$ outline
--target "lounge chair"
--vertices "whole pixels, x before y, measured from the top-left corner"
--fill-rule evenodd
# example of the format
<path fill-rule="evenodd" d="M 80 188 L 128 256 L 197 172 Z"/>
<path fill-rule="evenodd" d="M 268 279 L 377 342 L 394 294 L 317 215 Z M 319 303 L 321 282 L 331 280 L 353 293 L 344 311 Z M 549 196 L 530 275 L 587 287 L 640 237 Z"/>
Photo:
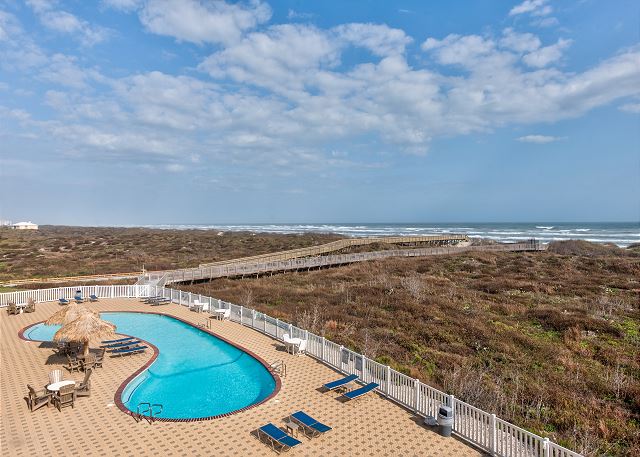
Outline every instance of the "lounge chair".
<path fill-rule="evenodd" d="M 94 294 L 91 294 L 89 297 L 89 301 L 92 302 L 96 302 L 98 301 L 98 297 Z"/>
<path fill-rule="evenodd" d="M 129 340 L 135 339 L 135 337 L 127 337 L 123 338 L 103 341 L 101 342 L 104 346 L 105 345 L 113 343 L 117 343 Z"/>
<path fill-rule="evenodd" d="M 122 349 L 131 346 L 136 345 L 140 343 L 140 341 L 135 339 L 131 339 L 133 340 L 124 341 L 119 343 L 114 343 L 106 345 L 104 345 L 100 346 L 104 349 L 110 350 L 117 349 Z"/>
<path fill-rule="evenodd" d="M 34 301 L 30 299 L 28 303 L 24 308 L 24 313 L 30 313 L 35 312 L 36 308 L 35 305 L 35 301 Z"/>
<path fill-rule="evenodd" d="M 68 363 L 66 367 L 69 371 L 70 372 L 77 371 L 79 372 L 81 368 L 81 364 L 79 360 L 71 357 L 68 353 L 66 356 L 68 361 Z"/>
<path fill-rule="evenodd" d="M 371 392 L 376 388 L 379 387 L 379 384 L 373 382 L 361 387 L 342 394 L 346 399 L 350 400 L 354 400 L 362 397 L 367 394 Z"/>
<path fill-rule="evenodd" d="M 10 316 L 11 315 L 19 314 L 19 311 L 15 303 L 9 303 L 7 307 L 7 312 Z"/>
<path fill-rule="evenodd" d="M 63 371 L 59 369 L 54 369 L 56 370 L 52 370 L 49 374 L 49 384 L 51 384 L 59 382 L 63 380 L 64 379 L 64 375 Z"/>
<path fill-rule="evenodd" d="M 352 382 L 356 381 L 358 379 L 358 375 L 352 374 L 337 380 L 327 383 L 322 386 L 329 391 L 346 389 L 346 386 Z"/>
<path fill-rule="evenodd" d="M 301 443 L 302 442 L 292 437 L 271 423 L 268 423 L 258 429 L 258 437 L 261 439 L 265 437 L 275 452 L 279 453 L 283 451 L 287 451 Z"/>
<path fill-rule="evenodd" d="M 90 381 L 89 379 L 93 371 L 92 369 L 86 369 L 85 374 L 83 381 L 76 386 L 75 387 L 75 393 L 77 397 L 84 396 L 90 396 Z"/>
<path fill-rule="evenodd" d="M 60 412 L 63 407 L 70 406 L 73 408 L 76 396 L 75 391 L 75 386 L 73 385 L 61 386 L 58 392 L 53 394 L 53 403 L 57 408 Z"/>
<path fill-rule="evenodd" d="M 151 306 L 154 306 L 167 305 L 171 303 L 171 300 L 168 298 L 160 298 L 151 302 L 150 303 Z"/>
<path fill-rule="evenodd" d="M 113 350 L 111 353 L 118 356 L 131 355 L 139 353 L 143 353 L 147 347 L 148 346 L 136 346 L 130 348 Z"/>
<path fill-rule="evenodd" d="M 64 298 L 60 298 L 59 300 L 59 304 L 62 305 L 68 305 L 70 303 L 69 300 L 68 300 Z"/>
<path fill-rule="evenodd" d="M 84 301 L 81 291 L 77 291 L 74 296 L 74 299 L 76 303 L 83 303 Z"/>
<path fill-rule="evenodd" d="M 291 417 L 292 420 L 302 426 L 303 431 L 306 435 L 310 437 L 314 437 L 319 436 L 331 430 L 333 428 L 322 423 L 311 417 L 302 411 L 299 411 L 292 414 Z"/>
<path fill-rule="evenodd" d="M 31 385 L 27 384 L 28 390 L 29 390 L 28 397 L 28 405 L 31 411 L 32 412 L 38 409 L 43 406 L 47 405 L 47 408 L 51 401 L 52 393 L 44 389 L 40 391 L 36 391 Z"/>

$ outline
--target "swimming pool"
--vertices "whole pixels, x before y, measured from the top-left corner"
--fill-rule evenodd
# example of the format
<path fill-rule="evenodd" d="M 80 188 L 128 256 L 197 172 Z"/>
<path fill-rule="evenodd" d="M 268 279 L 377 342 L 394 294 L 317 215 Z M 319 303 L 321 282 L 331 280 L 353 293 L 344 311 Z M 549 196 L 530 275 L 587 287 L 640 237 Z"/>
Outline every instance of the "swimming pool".
<path fill-rule="evenodd" d="M 138 404 L 144 402 L 163 404 L 161 418 L 178 420 L 207 418 L 226 414 L 246 408 L 267 399 L 276 388 L 276 380 L 261 362 L 246 352 L 196 327 L 166 315 L 128 312 L 106 313 L 101 313 L 102 318 L 115 324 L 118 332 L 144 339 L 158 348 L 159 353 L 156 360 L 126 385 L 120 396 L 121 403 L 132 412 L 136 412 Z M 59 327 L 38 324 L 25 330 L 23 336 L 28 339 L 50 341 Z"/>

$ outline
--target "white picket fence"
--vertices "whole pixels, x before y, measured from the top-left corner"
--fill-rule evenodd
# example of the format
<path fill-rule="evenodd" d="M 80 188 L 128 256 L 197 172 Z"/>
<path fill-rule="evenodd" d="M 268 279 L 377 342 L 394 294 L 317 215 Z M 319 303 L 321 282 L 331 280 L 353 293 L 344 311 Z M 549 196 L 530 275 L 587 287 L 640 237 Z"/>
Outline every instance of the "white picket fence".
<path fill-rule="evenodd" d="M 36 303 L 41 302 L 56 301 L 61 298 L 72 299 L 79 290 L 83 297 L 87 298 L 91 295 L 95 295 L 99 298 L 128 298 L 149 296 L 149 285 L 93 285 L 91 286 L 81 286 L 53 288 L 0 293 L 0 307 L 5 307 L 9 303 L 22 304 L 26 304 L 30 298 L 34 299 Z"/>
<path fill-rule="evenodd" d="M 0 308 L 11 302 L 21 304 L 32 298 L 37 302 L 57 300 L 62 297 L 72 298 L 78 289 L 86 298 L 93 293 L 100 298 L 163 296 L 178 304 L 189 306 L 196 300 L 205 304 L 205 309 L 227 308 L 231 310 L 229 319 L 280 340 L 285 333 L 308 341 L 306 354 L 345 374 L 357 374 L 363 382 L 375 382 L 379 384 L 378 391 L 387 398 L 424 417 L 436 417 L 441 404 L 452 407 L 454 414 L 453 432 L 457 435 L 492 455 L 503 457 L 582 457 L 581 455 L 537 435 L 516 426 L 439 390 L 322 337 L 260 312 L 210 297 L 159 286 L 139 285 L 114 285 L 110 286 L 83 286 L 0 293 Z"/>

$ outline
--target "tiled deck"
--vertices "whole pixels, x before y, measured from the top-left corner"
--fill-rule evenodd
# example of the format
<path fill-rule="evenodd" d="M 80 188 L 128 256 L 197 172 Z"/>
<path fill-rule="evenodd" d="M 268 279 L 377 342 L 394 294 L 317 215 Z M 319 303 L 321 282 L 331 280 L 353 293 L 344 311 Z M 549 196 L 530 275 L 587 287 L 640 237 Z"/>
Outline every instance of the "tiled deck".
<path fill-rule="evenodd" d="M 39 389 L 45 385 L 49 371 L 60 366 L 62 361 L 40 343 L 22 341 L 18 336 L 19 329 L 45 319 L 59 308 L 55 303 L 38 304 L 35 313 L 10 316 L 0 309 L 1 351 L 0 355 L 1 403 L 0 450 L 2 456 L 84 456 L 88 455 L 119 456 L 140 455 L 173 456 L 186 455 L 219 456 L 276 455 L 270 448 L 253 437 L 251 432 L 268 421 L 282 427 L 282 418 L 301 408 L 334 429 L 326 436 L 312 439 L 300 438 L 303 443 L 287 455 L 340 456 L 452 456 L 481 455 L 478 451 L 456 439 L 440 437 L 435 431 L 420 425 L 410 412 L 376 395 L 352 404 L 341 404 L 333 393 L 322 393 L 317 390 L 322 384 L 340 376 L 331 369 L 309 357 L 295 357 L 279 350 L 275 340 L 236 323 L 213 321 L 212 331 L 252 351 L 267 361 L 285 359 L 288 375 L 282 381 L 282 389 L 274 398 L 252 409 L 219 419 L 188 423 L 172 422 L 138 423 L 114 406 L 114 393 L 123 381 L 149 359 L 151 355 L 106 359 L 103 369 L 97 369 L 92 376 L 92 396 L 77 399 L 75 409 L 67 408 L 59 412 L 53 407 L 45 407 L 31 413 L 26 404 L 27 382 Z M 104 300 L 90 305 L 98 310 L 157 311 L 176 316 L 195 323 L 203 322 L 207 314 L 196 314 L 174 304 L 161 307 L 150 307 L 135 300 L 120 299 Z M 81 380 L 83 373 L 68 374 L 65 369 L 65 377 Z"/>

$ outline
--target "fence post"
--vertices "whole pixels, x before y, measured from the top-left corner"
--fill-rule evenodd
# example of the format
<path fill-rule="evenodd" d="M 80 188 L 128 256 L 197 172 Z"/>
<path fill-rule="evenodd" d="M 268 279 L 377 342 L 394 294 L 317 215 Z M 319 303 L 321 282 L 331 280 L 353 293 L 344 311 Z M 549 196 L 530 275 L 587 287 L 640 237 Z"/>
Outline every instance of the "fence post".
<path fill-rule="evenodd" d="M 390 389 L 390 381 L 391 369 L 389 365 L 387 365 L 386 368 L 386 377 L 385 394 L 388 398 L 389 397 Z"/>
<path fill-rule="evenodd" d="M 491 414 L 490 431 L 490 447 L 491 455 L 494 456 L 496 455 L 497 447 L 496 439 L 497 435 L 496 424 L 496 416 L 495 414 Z"/>
<path fill-rule="evenodd" d="M 451 395 L 448 395 L 449 406 L 450 406 L 452 410 L 453 420 L 453 429 L 455 432 L 456 428 L 456 416 L 455 401 L 455 397 L 453 394 L 449 394 Z"/>
<path fill-rule="evenodd" d="M 416 414 L 418 414 L 419 409 L 420 395 L 420 382 L 418 378 L 414 379 L 414 399 L 415 403 L 414 412 Z"/>
<path fill-rule="evenodd" d="M 340 366 L 340 371 L 343 372 L 344 372 L 343 365 L 343 354 L 344 346 L 342 345 L 341 344 L 339 349 L 340 355 L 340 362 L 339 360 Z"/>
<path fill-rule="evenodd" d="M 240 309 L 240 324 L 243 325 L 243 318 L 244 308 L 241 304 Z"/>
<path fill-rule="evenodd" d="M 192 293 L 190 292 L 188 292 L 188 304 L 189 308 L 191 308 L 192 298 Z"/>
<path fill-rule="evenodd" d="M 275 336 L 277 340 L 279 337 L 279 331 L 278 333 L 279 327 L 279 320 L 280 319 L 276 318 L 276 323 Z"/>
<path fill-rule="evenodd" d="M 252 309 L 251 318 L 251 327 L 254 328 L 255 328 L 255 313 L 256 313 L 255 309 Z"/>
<path fill-rule="evenodd" d="M 321 341 L 322 345 L 321 350 L 321 359 L 324 363 L 326 361 L 325 354 L 325 342 L 326 340 L 324 336 L 322 336 L 322 340 Z"/>
<path fill-rule="evenodd" d="M 264 334 L 267 334 L 267 323 L 266 314 L 263 313 L 263 328 Z"/>
<path fill-rule="evenodd" d="M 544 457 L 550 457 L 550 443 L 549 438 L 544 438 L 543 443 L 543 453 Z"/>
<path fill-rule="evenodd" d="M 292 324 L 289 324 L 289 335 L 291 339 L 293 337 L 292 332 L 292 328 L 293 328 Z"/>

